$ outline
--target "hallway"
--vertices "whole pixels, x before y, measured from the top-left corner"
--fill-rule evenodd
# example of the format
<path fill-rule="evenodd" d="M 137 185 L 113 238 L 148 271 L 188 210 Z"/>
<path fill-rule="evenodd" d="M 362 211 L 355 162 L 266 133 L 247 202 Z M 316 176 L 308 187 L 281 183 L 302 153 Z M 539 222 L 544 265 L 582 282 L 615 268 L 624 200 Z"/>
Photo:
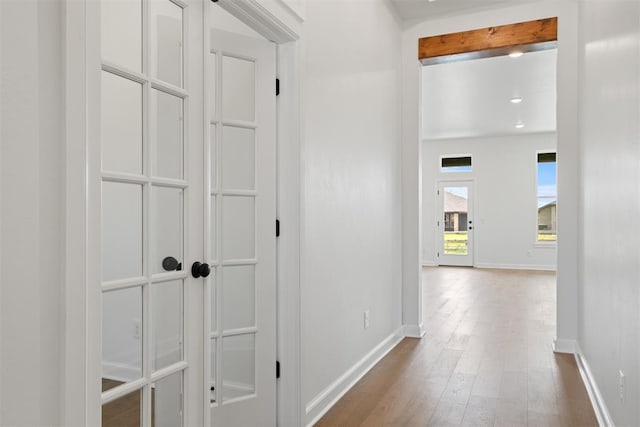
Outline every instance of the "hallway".
<path fill-rule="evenodd" d="M 444 267 L 425 267 L 422 273 L 426 336 L 422 340 L 405 339 L 344 396 L 320 421 L 316 426 L 449 425 L 546 426 L 596 426 L 597 422 L 573 356 L 554 354 L 551 349 L 555 328 L 555 273 L 535 271 L 491 270 Z"/>

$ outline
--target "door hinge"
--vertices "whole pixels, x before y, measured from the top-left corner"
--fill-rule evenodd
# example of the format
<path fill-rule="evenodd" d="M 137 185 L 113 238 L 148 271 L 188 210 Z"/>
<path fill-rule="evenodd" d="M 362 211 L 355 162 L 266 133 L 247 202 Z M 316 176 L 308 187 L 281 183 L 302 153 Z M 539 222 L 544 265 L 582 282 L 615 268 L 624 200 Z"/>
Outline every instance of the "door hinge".
<path fill-rule="evenodd" d="M 437 191 L 437 195 L 440 195 L 440 191 L 438 189 Z"/>
<path fill-rule="evenodd" d="M 441 256 L 440 255 L 438 251 L 437 253 L 437 257 Z"/>
<path fill-rule="evenodd" d="M 276 78 L 275 87 L 276 96 L 278 96 L 280 93 L 280 82 L 279 78 Z"/>
<path fill-rule="evenodd" d="M 280 223 L 279 219 L 276 219 L 276 237 L 279 237 L 280 235 Z"/>
<path fill-rule="evenodd" d="M 276 361 L 276 379 L 279 379 L 280 377 L 280 362 L 278 361 Z"/>
<path fill-rule="evenodd" d="M 439 221 L 437 221 L 437 225 L 439 228 L 440 224 Z"/>

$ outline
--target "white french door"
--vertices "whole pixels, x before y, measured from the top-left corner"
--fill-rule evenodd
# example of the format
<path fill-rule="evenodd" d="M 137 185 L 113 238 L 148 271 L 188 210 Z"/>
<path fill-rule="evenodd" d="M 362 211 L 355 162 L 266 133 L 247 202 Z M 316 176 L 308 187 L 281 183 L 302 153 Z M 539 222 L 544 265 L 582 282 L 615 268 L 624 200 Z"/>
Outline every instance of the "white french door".
<path fill-rule="evenodd" d="M 201 302 L 205 280 L 193 278 L 189 269 L 194 260 L 204 261 L 202 232 L 203 146 L 202 129 L 202 89 L 202 53 L 202 7 L 202 0 L 101 0 L 98 7 L 99 23 L 100 46 L 92 46 L 100 50 L 99 91 L 93 106 L 99 111 L 99 140 L 89 142 L 99 153 L 100 194 L 89 194 L 89 203 L 99 203 L 101 260 L 101 310 L 99 316 L 100 329 L 101 409 L 103 426 L 180 426 L 196 424 L 202 417 L 188 405 L 196 396 L 189 396 L 189 384 L 202 384 L 201 340 L 193 338 L 190 329 L 202 322 L 202 310 L 194 302 Z"/>
<path fill-rule="evenodd" d="M 438 244 L 436 256 L 438 261 L 438 265 L 463 266 L 473 266 L 473 231 L 474 227 L 473 218 L 473 181 L 441 181 L 438 183 L 437 200 L 438 212 L 436 226 L 436 233 Z"/>
<path fill-rule="evenodd" d="M 87 306 L 100 308 L 87 313 L 87 327 L 94 332 L 87 349 L 90 412 L 99 407 L 103 426 L 175 427 L 205 425 L 234 426 L 275 425 L 276 285 L 275 260 L 276 173 L 275 44 L 219 31 L 204 32 L 208 2 L 201 0 L 101 0 L 89 3 L 87 49 L 100 53 L 88 55 L 89 104 L 88 207 L 89 228 L 96 237 L 89 239 L 88 281 L 92 286 Z"/>
<path fill-rule="evenodd" d="M 276 421 L 276 385 L 275 381 L 276 337 L 276 319 L 275 224 L 276 212 L 275 47 L 274 43 L 212 29 L 208 51 L 206 78 L 207 94 L 210 102 L 206 103 L 207 131 L 209 136 L 206 213 L 208 236 L 206 258 L 213 269 L 205 291 L 205 378 L 210 378 L 206 388 L 206 423 L 215 426 L 274 426 Z"/>

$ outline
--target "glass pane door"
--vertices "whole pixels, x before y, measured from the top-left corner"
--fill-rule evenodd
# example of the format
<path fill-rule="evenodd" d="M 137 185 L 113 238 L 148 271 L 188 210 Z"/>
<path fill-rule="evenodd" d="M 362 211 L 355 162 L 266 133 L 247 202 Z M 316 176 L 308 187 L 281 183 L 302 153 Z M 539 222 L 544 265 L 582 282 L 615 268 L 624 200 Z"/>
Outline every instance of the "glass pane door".
<path fill-rule="evenodd" d="M 437 255 L 439 265 L 473 266 L 473 225 L 472 181 L 462 181 L 460 182 L 440 182 L 438 188 L 439 219 L 436 225 L 440 243 Z"/>
<path fill-rule="evenodd" d="M 209 212 L 207 260 L 213 268 L 208 283 L 209 301 L 206 337 L 208 360 L 205 365 L 208 372 L 209 386 L 210 425 L 275 425 L 275 233 L 275 97 L 273 86 L 275 79 L 275 46 L 269 42 L 212 30 L 207 72 L 209 132 L 209 190 L 207 204 Z"/>
<path fill-rule="evenodd" d="M 184 372 L 187 367 L 184 344 L 185 330 L 185 284 L 187 272 L 185 256 L 186 210 L 188 189 L 185 160 L 185 114 L 190 94 L 184 89 L 183 56 L 186 3 L 167 0 L 101 0 L 102 79 L 100 95 L 102 183 L 101 205 L 102 247 L 102 426 L 182 426 L 184 422 Z"/>

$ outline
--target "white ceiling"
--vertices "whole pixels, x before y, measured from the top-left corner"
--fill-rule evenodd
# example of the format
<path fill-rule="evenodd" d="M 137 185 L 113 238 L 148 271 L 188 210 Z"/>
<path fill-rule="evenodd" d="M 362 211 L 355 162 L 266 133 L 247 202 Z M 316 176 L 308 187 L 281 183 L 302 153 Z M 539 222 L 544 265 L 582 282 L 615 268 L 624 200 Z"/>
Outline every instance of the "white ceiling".
<path fill-rule="evenodd" d="M 555 131 L 556 125 L 556 49 L 527 53 L 518 58 L 503 56 L 427 66 L 422 66 L 423 134 L 424 139 L 447 139 Z M 517 96 L 524 98 L 520 104 L 511 104 L 510 99 Z M 516 122 L 522 122 L 525 126 L 520 129 L 515 128 Z"/>
<path fill-rule="evenodd" d="M 401 18 L 405 20 L 413 20 L 433 18 L 490 7 L 503 3 L 514 3 L 514 0 L 437 0 L 433 1 L 425 0 L 391 0 L 395 6 Z M 516 0 L 522 2 L 527 0 Z"/>

